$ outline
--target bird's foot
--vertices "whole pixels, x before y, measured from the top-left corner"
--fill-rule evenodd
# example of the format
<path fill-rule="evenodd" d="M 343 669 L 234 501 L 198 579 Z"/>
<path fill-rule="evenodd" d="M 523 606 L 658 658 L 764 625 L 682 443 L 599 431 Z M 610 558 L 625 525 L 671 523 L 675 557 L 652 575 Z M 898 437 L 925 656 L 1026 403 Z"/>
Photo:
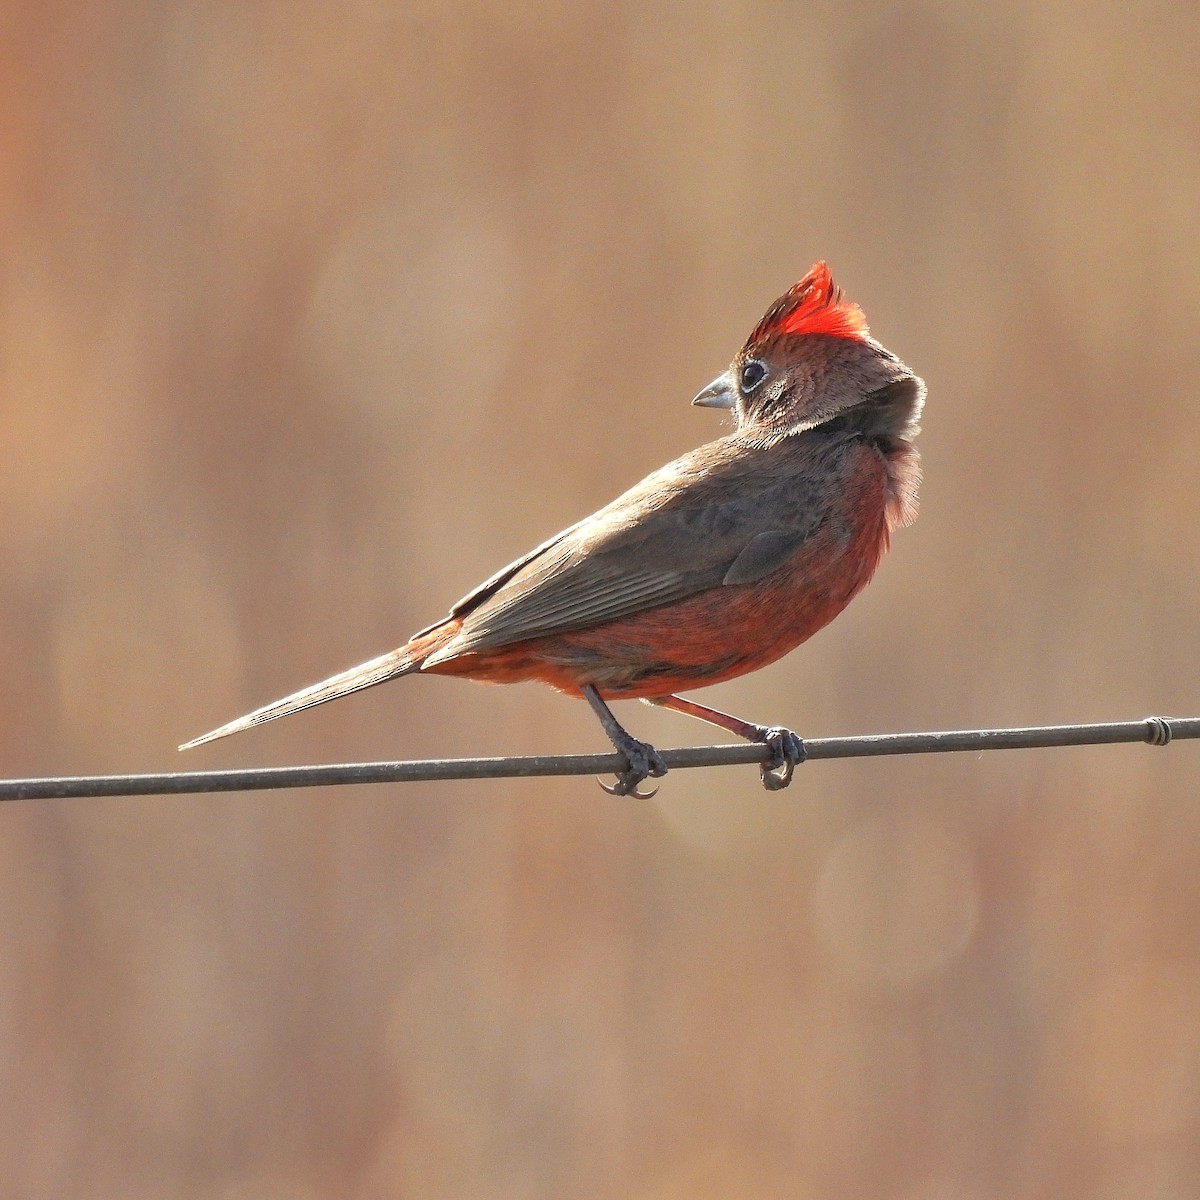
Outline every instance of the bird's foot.
<path fill-rule="evenodd" d="M 657 794 L 657 788 L 647 792 L 638 791 L 638 787 L 648 777 L 663 777 L 668 771 L 667 765 L 654 747 L 638 740 L 623 730 L 624 738 L 613 738 L 616 748 L 626 759 L 628 766 L 626 770 L 619 773 L 613 785 L 598 781 L 603 790 L 611 795 L 632 797 L 638 799 L 649 799 Z"/>
<path fill-rule="evenodd" d="M 764 788 L 769 791 L 776 791 L 787 787 L 790 783 L 796 766 L 801 764 L 807 759 L 807 753 L 801 738 L 791 730 L 780 726 L 772 727 L 753 726 L 750 736 L 751 740 L 765 744 L 772 750 L 772 756 L 760 765 L 760 775 Z"/>

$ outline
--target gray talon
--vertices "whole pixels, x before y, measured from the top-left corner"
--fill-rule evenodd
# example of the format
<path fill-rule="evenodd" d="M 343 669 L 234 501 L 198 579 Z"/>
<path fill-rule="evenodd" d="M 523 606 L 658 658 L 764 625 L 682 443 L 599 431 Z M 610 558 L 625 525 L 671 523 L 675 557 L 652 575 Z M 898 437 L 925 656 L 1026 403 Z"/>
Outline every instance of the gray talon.
<path fill-rule="evenodd" d="M 598 780 L 603 790 L 611 795 L 624 796 L 640 799 L 648 799 L 657 794 L 657 788 L 648 792 L 640 792 L 637 787 L 648 777 L 660 777 L 666 774 L 668 769 L 660 754 L 650 745 L 630 737 L 616 748 L 624 755 L 629 765 L 627 769 L 619 773 L 615 783 L 610 785 Z"/>
<path fill-rule="evenodd" d="M 617 782 L 611 785 L 606 783 L 602 780 L 597 779 L 599 786 L 610 795 L 646 800 L 650 799 L 657 795 L 659 789 L 655 788 L 647 793 L 637 790 L 638 779 L 634 778 L 631 785 L 627 783 L 628 772 L 617 777 Z"/>
<path fill-rule="evenodd" d="M 768 791 L 776 791 L 787 787 L 790 783 L 796 766 L 804 762 L 807 755 L 802 739 L 792 731 L 782 727 L 772 727 L 761 730 L 761 736 L 754 739 L 765 743 L 772 751 L 772 757 L 760 764 L 760 774 L 763 785 Z"/>

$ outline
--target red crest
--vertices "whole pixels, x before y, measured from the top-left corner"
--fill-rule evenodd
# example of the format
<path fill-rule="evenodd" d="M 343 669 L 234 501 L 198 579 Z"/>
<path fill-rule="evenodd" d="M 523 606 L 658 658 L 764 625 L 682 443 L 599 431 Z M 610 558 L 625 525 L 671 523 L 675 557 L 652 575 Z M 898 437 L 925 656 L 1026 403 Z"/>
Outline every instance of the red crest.
<path fill-rule="evenodd" d="M 844 300 L 841 290 L 836 286 L 827 264 L 823 261 L 815 264 L 807 275 L 771 306 L 750 338 L 751 343 L 770 337 L 789 335 L 822 334 L 851 338 L 865 338 L 869 331 L 863 312 L 857 304 Z"/>

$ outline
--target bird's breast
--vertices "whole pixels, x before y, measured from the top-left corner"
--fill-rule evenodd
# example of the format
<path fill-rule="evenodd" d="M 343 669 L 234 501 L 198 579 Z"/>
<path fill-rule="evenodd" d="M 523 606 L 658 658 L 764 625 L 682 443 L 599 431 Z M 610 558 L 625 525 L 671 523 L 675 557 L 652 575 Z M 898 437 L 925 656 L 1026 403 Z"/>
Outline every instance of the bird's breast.
<path fill-rule="evenodd" d="M 779 569 L 752 583 L 721 586 L 604 625 L 524 642 L 510 649 L 522 656 L 522 671 L 571 693 L 584 683 L 592 683 L 610 698 L 650 697 L 719 682 L 768 665 L 808 639 L 838 615 L 869 580 L 888 545 L 890 480 L 887 462 L 873 447 L 861 442 L 847 449 L 847 460 L 825 518 L 812 536 Z"/>

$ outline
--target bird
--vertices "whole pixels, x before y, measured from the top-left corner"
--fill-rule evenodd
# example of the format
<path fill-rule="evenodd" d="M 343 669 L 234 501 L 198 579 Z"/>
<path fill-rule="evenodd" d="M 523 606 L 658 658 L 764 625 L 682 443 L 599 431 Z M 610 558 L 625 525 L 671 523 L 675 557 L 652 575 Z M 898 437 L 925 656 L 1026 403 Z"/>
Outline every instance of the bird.
<path fill-rule="evenodd" d="M 650 797 L 639 785 L 667 773 L 659 751 L 626 731 L 608 706 L 612 700 L 639 699 L 696 717 L 768 748 L 759 772 L 769 791 L 786 787 L 806 754 L 801 737 L 782 725 L 762 726 L 677 695 L 761 668 L 787 654 L 833 620 L 870 580 L 896 529 L 913 523 L 922 473 L 915 440 L 927 390 L 922 379 L 870 335 L 863 310 L 845 297 L 823 260 L 770 306 L 727 368 L 694 397 L 693 405 L 729 411 L 733 429 L 662 467 L 601 508 L 496 572 L 400 647 L 285 697 L 181 745 L 188 749 L 405 675 L 428 673 L 499 683 L 535 680 L 587 701 L 626 765 L 604 789 L 617 796 Z"/>

